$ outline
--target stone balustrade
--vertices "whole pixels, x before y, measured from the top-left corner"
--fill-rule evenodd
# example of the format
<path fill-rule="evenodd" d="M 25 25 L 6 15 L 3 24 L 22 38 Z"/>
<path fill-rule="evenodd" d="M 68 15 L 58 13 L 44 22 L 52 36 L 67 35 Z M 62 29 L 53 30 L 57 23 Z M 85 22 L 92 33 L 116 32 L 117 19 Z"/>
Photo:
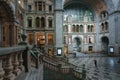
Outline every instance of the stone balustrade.
<path fill-rule="evenodd" d="M 0 48 L 0 80 L 13 80 L 19 75 L 20 75 L 21 72 L 25 71 L 25 67 L 28 68 L 28 65 L 23 65 L 26 64 L 25 60 L 25 56 L 26 58 L 28 57 L 23 54 L 27 54 L 28 49 L 27 51 L 26 46 L 18 46 L 20 47 L 16 47 L 4 48 Z M 24 59 L 23 57 L 24 55 Z"/>
<path fill-rule="evenodd" d="M 33 47 L 29 46 L 30 47 L 23 46 L 19 46 L 17 47 L 12 47 L 4 48 L 0 48 L 0 80 L 14 80 L 23 72 L 29 72 L 32 66 L 33 67 L 38 68 L 40 63 L 41 65 L 42 63 L 42 58 L 39 53 L 39 51 L 37 52 L 33 52 L 33 50 L 35 51 Z"/>
<path fill-rule="evenodd" d="M 71 74 L 80 79 L 82 79 L 84 75 L 83 76 L 82 72 L 78 72 L 75 68 L 77 67 L 75 66 L 71 64 L 71 65 L 67 63 L 68 65 L 65 64 L 63 67 L 63 65 L 58 63 L 55 61 L 56 62 L 52 62 L 50 61 L 54 61 L 49 59 L 53 59 L 45 56 L 44 55 L 43 62 L 44 66 L 52 70 L 65 74 Z M 66 63 L 65 60 L 64 62 Z"/>

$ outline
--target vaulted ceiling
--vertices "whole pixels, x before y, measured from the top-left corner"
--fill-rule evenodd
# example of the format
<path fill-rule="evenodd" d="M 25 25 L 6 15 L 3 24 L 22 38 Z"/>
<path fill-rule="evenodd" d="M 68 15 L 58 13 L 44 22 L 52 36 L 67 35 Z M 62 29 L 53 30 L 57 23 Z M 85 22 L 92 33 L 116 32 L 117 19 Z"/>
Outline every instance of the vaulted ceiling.
<path fill-rule="evenodd" d="M 107 6 L 104 0 L 64 0 L 64 7 L 66 7 L 66 6 L 71 4 L 72 3 L 81 3 L 92 8 L 94 10 L 96 10 L 94 11 L 98 14 L 102 11 L 107 10 Z"/>

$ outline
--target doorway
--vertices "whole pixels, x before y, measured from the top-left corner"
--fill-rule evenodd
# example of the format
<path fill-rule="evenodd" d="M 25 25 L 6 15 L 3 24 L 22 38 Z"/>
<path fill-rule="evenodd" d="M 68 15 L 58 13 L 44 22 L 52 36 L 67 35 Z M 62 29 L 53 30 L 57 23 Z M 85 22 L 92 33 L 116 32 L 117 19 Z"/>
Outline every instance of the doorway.
<path fill-rule="evenodd" d="M 79 37 L 75 37 L 73 41 L 73 50 L 79 52 L 81 52 L 81 46 L 80 48 L 81 42 L 81 38 Z"/>
<path fill-rule="evenodd" d="M 101 42 L 102 46 L 101 44 L 102 52 L 103 53 L 108 53 L 108 47 L 109 41 L 108 37 L 103 37 L 101 38 L 102 44 Z"/>

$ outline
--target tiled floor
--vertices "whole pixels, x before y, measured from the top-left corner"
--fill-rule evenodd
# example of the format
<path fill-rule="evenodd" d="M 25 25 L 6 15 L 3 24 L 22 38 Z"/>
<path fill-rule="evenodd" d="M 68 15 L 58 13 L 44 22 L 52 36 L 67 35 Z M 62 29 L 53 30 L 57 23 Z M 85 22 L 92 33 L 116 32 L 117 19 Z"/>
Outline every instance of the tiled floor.
<path fill-rule="evenodd" d="M 120 80 L 120 63 L 118 63 L 118 61 L 120 57 L 109 57 L 103 54 L 96 54 L 98 53 L 94 54 L 88 54 L 78 53 L 77 51 L 75 59 L 73 55 L 69 55 L 67 56 L 69 60 L 70 63 L 76 65 L 76 67 L 77 65 L 76 70 L 81 72 L 82 70 L 82 65 L 85 64 L 85 68 L 87 77 L 87 80 Z M 95 67 L 94 60 L 97 60 L 97 67 Z"/>

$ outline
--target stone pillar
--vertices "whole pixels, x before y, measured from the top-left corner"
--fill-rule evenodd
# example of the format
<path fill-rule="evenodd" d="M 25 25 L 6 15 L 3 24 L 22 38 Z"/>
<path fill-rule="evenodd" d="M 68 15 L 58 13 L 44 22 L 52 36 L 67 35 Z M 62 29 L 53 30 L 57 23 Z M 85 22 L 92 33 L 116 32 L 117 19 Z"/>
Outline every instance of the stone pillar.
<path fill-rule="evenodd" d="M 2 21 L 0 17 L 0 48 L 2 45 L 2 40 L 3 36 L 2 29 Z"/>
<path fill-rule="evenodd" d="M 12 73 L 13 71 L 12 58 L 11 54 L 10 56 L 9 54 L 6 58 L 6 62 L 4 68 L 5 74 L 4 75 L 4 79 L 2 80 L 14 80 L 15 79 L 15 75 Z"/>
<path fill-rule="evenodd" d="M 32 17 L 32 28 L 36 29 L 34 28 L 36 28 L 36 18 L 34 17 Z"/>
<path fill-rule="evenodd" d="M 119 53 L 120 49 L 119 51 L 120 43 L 120 35 L 119 37 L 120 33 L 119 31 L 120 29 L 119 25 L 120 21 L 120 13 L 117 11 L 110 13 L 109 18 L 109 46 L 108 50 L 110 50 L 110 47 L 113 47 L 114 51 L 114 54 L 111 54 L 110 51 L 108 51 L 110 55 L 118 55 L 119 54 L 120 56 L 120 51 Z"/>
<path fill-rule="evenodd" d="M 34 38 L 35 42 L 34 42 L 37 46 L 37 32 L 34 32 L 34 36 L 35 40 Z"/>
<path fill-rule="evenodd" d="M 2 62 L 2 58 L 0 56 L 0 80 L 3 80 L 4 71 L 2 65 L 3 67 Z"/>
<path fill-rule="evenodd" d="M 17 44 L 17 33 L 18 35 L 17 30 L 17 25 L 13 25 L 14 27 L 14 31 L 13 38 L 14 36 L 13 41 L 14 39 L 13 43 L 13 46 L 16 46 Z"/>
<path fill-rule="evenodd" d="M 96 47 L 95 48 L 96 52 L 101 52 L 101 37 L 100 39 L 101 26 L 100 21 L 99 23 L 100 19 L 99 16 L 96 16 L 96 22 L 94 26 L 95 28 L 96 26 L 96 32 L 95 30 L 96 34 L 96 38 L 95 36 L 96 40 L 95 38 L 96 42 L 95 40 L 96 44 Z"/>
<path fill-rule="evenodd" d="M 84 24 L 83 31 L 85 33 L 87 33 L 87 26 L 88 25 Z"/>
<path fill-rule="evenodd" d="M 31 62 L 30 57 L 31 59 L 28 47 L 27 46 L 25 51 L 23 51 L 23 55 L 22 53 L 23 57 L 23 64 L 25 68 L 25 72 L 29 72 L 31 68 L 31 63 L 30 65 Z"/>
<path fill-rule="evenodd" d="M 22 72 L 24 70 L 23 61 L 22 52 L 20 52 L 19 57 L 19 68 Z"/>
<path fill-rule="evenodd" d="M 16 76 L 20 73 L 19 66 L 18 58 L 18 54 L 16 53 L 14 56 L 13 67 L 14 65 L 13 70 L 14 68 L 13 72 Z"/>
<path fill-rule="evenodd" d="M 55 4 L 54 2 L 55 6 L 55 54 L 59 53 L 58 52 L 58 48 L 61 53 L 62 51 L 62 55 L 60 54 L 61 57 L 63 54 L 63 0 L 55 0 Z"/>

